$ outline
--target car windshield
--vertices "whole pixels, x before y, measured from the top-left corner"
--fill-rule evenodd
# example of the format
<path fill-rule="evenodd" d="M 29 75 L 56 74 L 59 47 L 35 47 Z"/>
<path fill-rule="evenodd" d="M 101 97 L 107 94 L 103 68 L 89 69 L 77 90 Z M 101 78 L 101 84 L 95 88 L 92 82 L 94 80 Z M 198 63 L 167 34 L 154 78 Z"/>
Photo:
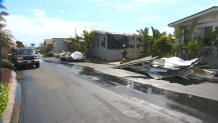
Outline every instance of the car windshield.
<path fill-rule="evenodd" d="M 31 49 L 19 49 L 17 53 L 17 55 L 34 55 L 35 54 L 33 50 Z"/>

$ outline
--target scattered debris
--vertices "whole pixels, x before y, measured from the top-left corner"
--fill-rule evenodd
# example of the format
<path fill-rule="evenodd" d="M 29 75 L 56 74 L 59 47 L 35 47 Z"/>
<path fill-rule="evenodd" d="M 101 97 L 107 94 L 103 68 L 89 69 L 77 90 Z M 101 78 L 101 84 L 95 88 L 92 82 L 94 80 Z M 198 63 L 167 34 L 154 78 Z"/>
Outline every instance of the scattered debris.
<path fill-rule="evenodd" d="M 60 58 L 60 60 L 73 61 L 80 61 L 85 59 L 85 54 L 78 51 L 72 52 L 74 53 L 66 52 L 63 50 L 62 49 L 62 53 L 59 54 Z"/>
<path fill-rule="evenodd" d="M 181 77 L 188 80 L 191 79 L 198 79 L 203 80 L 201 79 L 207 80 L 218 81 L 218 72 L 214 70 L 201 69 L 193 66 L 196 65 L 200 62 L 201 58 L 197 58 L 190 60 L 184 61 L 183 59 L 176 57 L 165 58 L 155 59 L 158 57 L 153 57 L 149 56 L 141 59 L 136 60 L 126 63 L 115 66 L 114 68 L 130 68 L 136 71 L 145 73 L 152 77 L 152 78 L 157 79 L 171 78 L 177 76 Z"/>

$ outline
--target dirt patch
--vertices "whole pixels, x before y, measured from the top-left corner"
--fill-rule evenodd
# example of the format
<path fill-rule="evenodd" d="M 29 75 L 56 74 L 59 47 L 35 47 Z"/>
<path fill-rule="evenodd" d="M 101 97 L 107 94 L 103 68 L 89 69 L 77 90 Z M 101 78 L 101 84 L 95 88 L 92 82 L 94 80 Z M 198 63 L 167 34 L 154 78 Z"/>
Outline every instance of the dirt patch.
<path fill-rule="evenodd" d="M 10 81 L 11 75 L 11 70 L 7 68 L 2 68 L 3 72 L 2 73 L 2 82 L 8 85 Z"/>

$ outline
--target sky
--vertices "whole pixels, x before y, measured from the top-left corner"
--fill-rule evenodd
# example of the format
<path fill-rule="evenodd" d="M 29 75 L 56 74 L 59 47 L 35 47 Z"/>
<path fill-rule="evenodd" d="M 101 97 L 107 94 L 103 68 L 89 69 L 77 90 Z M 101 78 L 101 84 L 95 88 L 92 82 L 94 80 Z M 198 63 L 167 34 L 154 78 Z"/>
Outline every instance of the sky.
<path fill-rule="evenodd" d="M 7 21 L 7 29 L 11 30 L 13 35 L 15 36 L 15 41 L 18 40 L 23 42 L 26 46 L 30 46 L 31 43 L 35 43 L 37 46 L 45 40 L 43 39 L 60 38 L 67 38 L 75 36 L 75 28 L 78 35 L 81 35 L 83 30 L 85 29 L 89 31 L 92 29 L 120 32 L 132 33 L 136 33 L 136 30 L 140 29 L 149 28 L 149 33 L 152 34 L 151 27 L 152 25 L 155 29 L 159 29 L 161 32 L 166 31 L 169 33 L 172 33 L 174 29 L 167 26 L 170 23 L 191 15 L 214 6 L 218 6 L 218 0 L 4 0 L 2 4 L 7 7 L 7 10 L 10 15 L 6 17 Z"/>

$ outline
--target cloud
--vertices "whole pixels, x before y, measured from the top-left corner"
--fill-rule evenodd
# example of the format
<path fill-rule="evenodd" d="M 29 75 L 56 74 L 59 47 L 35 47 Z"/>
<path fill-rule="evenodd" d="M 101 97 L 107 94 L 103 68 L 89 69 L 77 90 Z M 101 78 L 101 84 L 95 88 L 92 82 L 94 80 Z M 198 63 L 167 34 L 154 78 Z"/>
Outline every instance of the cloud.
<path fill-rule="evenodd" d="M 37 16 L 45 16 L 45 12 L 43 10 L 37 9 L 28 9 L 33 12 L 35 12 L 33 13 Z"/>
<path fill-rule="evenodd" d="M 98 2 L 98 4 L 96 5 L 101 6 L 105 6 L 110 4 L 106 3 L 102 0 L 90 0 L 88 1 Z"/>
<path fill-rule="evenodd" d="M 176 0 L 137 0 L 139 1 L 147 3 L 158 2 L 163 2 L 172 3 L 178 1 Z"/>
<path fill-rule="evenodd" d="M 24 16 L 18 15 L 11 15 L 6 17 L 7 21 L 7 29 L 11 30 L 16 39 L 22 41 L 25 45 L 29 46 L 32 42 L 36 43 L 38 45 L 39 43 L 44 41 L 44 39 L 57 38 L 69 38 L 70 36 L 74 36 L 75 32 L 75 27 L 79 36 L 80 35 L 81 35 L 83 30 L 85 29 L 89 31 L 90 31 L 92 26 L 97 29 L 101 29 L 109 26 L 107 25 L 102 23 L 92 22 L 76 22 L 64 20 L 61 18 L 56 18 L 43 16 L 39 16 L 32 18 Z"/>
<path fill-rule="evenodd" d="M 186 11 L 184 12 L 188 12 L 192 14 L 194 13 L 194 11 L 189 9 L 182 8 L 181 10 Z"/>
<path fill-rule="evenodd" d="M 148 17 L 141 17 L 140 20 L 142 21 L 155 20 L 159 20 L 159 18 L 155 16 L 152 16 Z"/>
<path fill-rule="evenodd" d="M 110 4 L 104 3 L 100 3 L 96 5 L 101 6 L 105 6 Z"/>
<path fill-rule="evenodd" d="M 59 12 L 64 13 L 64 11 L 63 10 L 59 10 Z"/>
<path fill-rule="evenodd" d="M 143 5 L 119 5 L 116 7 L 123 8 L 129 8 L 133 9 L 141 7 Z"/>
<path fill-rule="evenodd" d="M 165 32 L 173 34 L 174 28 L 166 26 L 164 29 L 159 29 L 161 33 L 162 32 L 167 31 Z"/>
<path fill-rule="evenodd" d="M 88 0 L 90 1 L 101 2 L 103 1 L 101 0 Z"/>
<path fill-rule="evenodd" d="M 100 24 L 99 27 L 104 28 L 104 27 L 108 27 L 108 25 L 104 24 Z"/>
<path fill-rule="evenodd" d="M 137 1 L 141 1 L 146 3 L 157 2 L 159 0 L 139 0 Z"/>
<path fill-rule="evenodd" d="M 195 6 L 192 7 L 202 10 L 204 10 L 204 7 L 195 5 Z"/>

